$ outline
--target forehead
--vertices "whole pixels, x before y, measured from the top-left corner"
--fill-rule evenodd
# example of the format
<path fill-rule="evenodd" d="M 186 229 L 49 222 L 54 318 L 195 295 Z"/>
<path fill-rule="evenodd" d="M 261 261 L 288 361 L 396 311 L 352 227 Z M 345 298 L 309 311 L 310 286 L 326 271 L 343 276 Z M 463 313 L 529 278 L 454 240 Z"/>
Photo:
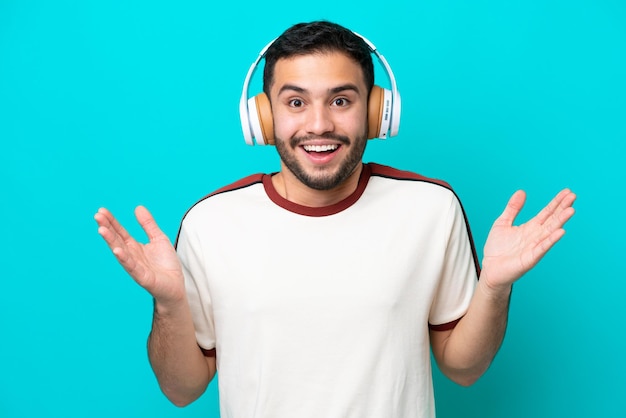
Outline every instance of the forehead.
<path fill-rule="evenodd" d="M 334 52 L 324 52 L 302 55 L 298 55 L 280 59 L 275 64 L 273 81 L 271 91 L 278 91 L 285 85 L 296 85 L 304 89 L 323 88 L 331 89 L 337 86 L 345 84 L 352 84 L 365 91 L 366 87 L 363 71 L 359 64 L 344 53 L 332 51 Z"/>

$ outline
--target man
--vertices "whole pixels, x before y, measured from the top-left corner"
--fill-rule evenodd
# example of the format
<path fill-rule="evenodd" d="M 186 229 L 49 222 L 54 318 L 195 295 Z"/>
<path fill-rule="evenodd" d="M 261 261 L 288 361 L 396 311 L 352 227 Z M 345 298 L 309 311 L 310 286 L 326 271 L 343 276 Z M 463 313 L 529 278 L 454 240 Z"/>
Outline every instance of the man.
<path fill-rule="evenodd" d="M 375 164 L 361 162 L 368 135 L 368 100 L 373 81 L 371 54 L 363 40 L 343 27 L 327 22 L 314 22 L 290 27 L 267 51 L 264 88 L 271 104 L 275 144 L 281 160 L 280 173 L 251 176 L 210 195 L 193 206 L 184 218 L 175 250 L 144 207 L 137 208 L 136 216 L 151 241 L 144 246 L 136 242 L 105 208 L 96 213 L 98 230 L 126 271 L 154 297 L 154 319 L 149 341 L 149 358 L 163 392 L 179 407 L 199 398 L 219 368 L 221 417 L 434 417 L 430 349 L 444 374 L 459 384 L 470 385 L 485 372 L 503 340 L 512 284 L 537 263 L 562 236 L 564 223 L 573 215 L 574 194 L 564 189 L 534 219 L 518 227 L 511 225 L 524 204 L 524 192 L 515 193 L 488 235 L 481 272 L 461 205 L 447 184 Z"/>

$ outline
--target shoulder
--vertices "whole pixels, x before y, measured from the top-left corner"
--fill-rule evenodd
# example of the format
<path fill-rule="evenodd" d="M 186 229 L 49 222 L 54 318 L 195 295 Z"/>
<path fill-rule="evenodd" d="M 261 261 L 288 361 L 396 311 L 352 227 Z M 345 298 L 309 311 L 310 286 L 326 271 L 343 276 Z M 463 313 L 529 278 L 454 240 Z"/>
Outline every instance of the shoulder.
<path fill-rule="evenodd" d="M 192 205 L 183 216 L 183 221 L 191 214 L 204 207 L 211 205 L 212 203 L 219 204 L 218 202 L 224 201 L 219 197 L 231 196 L 245 193 L 245 191 L 250 189 L 257 185 L 263 185 L 263 179 L 267 174 L 258 173 L 243 178 L 213 191 L 201 198 Z"/>
<path fill-rule="evenodd" d="M 198 200 L 186 211 L 182 217 L 174 245 L 177 246 L 184 228 L 189 231 L 202 229 L 208 227 L 213 227 L 217 224 L 223 222 L 227 214 L 246 209 L 242 202 L 249 198 L 251 194 L 258 193 L 258 186 L 263 187 L 263 180 L 266 174 L 259 173 L 250 175 L 211 192 Z"/>
<path fill-rule="evenodd" d="M 214 196 L 224 193 L 231 192 L 243 189 L 253 185 L 262 183 L 265 175 L 260 173 L 248 176 L 230 184 L 225 186 L 210 193 L 203 198 L 198 202 L 200 202 Z"/>
<path fill-rule="evenodd" d="M 399 205 L 403 205 L 416 209 L 424 210 L 431 209 L 437 214 L 461 212 L 465 217 L 465 212 L 462 205 L 461 200 L 456 192 L 450 184 L 444 180 L 428 177 L 411 171 L 401 170 L 391 167 L 374 163 L 368 163 L 370 173 L 370 191 L 375 199 L 384 199 Z"/>
<path fill-rule="evenodd" d="M 446 182 L 442 180 L 424 176 L 420 174 L 411 171 L 401 170 L 388 166 L 375 163 L 368 163 L 368 165 L 371 169 L 371 176 L 376 177 L 387 178 L 392 180 L 405 181 L 411 181 L 427 183 L 439 186 L 452 191 L 452 187 Z"/>

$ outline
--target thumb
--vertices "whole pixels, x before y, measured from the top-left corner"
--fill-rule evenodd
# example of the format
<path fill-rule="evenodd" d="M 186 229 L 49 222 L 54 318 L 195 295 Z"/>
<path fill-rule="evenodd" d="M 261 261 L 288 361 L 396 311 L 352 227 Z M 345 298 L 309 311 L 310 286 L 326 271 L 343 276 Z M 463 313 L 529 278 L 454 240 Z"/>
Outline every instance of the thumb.
<path fill-rule="evenodd" d="M 518 190 L 512 195 L 507 204 L 503 212 L 500 216 L 496 221 L 495 224 L 499 226 L 511 226 L 520 212 L 524 205 L 526 198 L 526 193 L 522 190 Z"/>
<path fill-rule="evenodd" d="M 163 233 L 158 226 L 151 213 L 143 206 L 138 206 L 135 210 L 135 215 L 137 220 L 147 235 L 150 241 L 152 241 L 163 236 Z"/>

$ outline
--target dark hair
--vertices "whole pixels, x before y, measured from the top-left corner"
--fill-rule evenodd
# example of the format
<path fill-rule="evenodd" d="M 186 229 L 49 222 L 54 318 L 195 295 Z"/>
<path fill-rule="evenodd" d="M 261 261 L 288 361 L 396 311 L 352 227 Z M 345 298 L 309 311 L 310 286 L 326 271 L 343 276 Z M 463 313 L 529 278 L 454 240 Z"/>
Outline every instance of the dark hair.
<path fill-rule="evenodd" d="M 278 60 L 294 56 L 328 52 L 342 52 L 359 64 L 362 69 L 365 83 L 369 93 L 374 83 L 374 71 L 370 48 L 362 38 L 343 26 L 327 21 L 315 21 L 308 23 L 299 23 L 289 28 L 274 41 L 265 54 L 265 63 L 263 79 L 263 89 L 269 99 L 269 93 L 273 80 L 275 64 Z"/>

